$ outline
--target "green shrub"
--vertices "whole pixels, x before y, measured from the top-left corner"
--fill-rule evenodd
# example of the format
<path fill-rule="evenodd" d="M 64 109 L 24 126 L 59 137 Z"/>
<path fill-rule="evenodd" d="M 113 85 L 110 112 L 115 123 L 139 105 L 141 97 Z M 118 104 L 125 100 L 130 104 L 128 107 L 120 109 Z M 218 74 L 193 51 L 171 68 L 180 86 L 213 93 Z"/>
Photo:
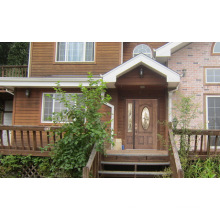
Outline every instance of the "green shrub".
<path fill-rule="evenodd" d="M 27 169 L 33 165 L 35 167 L 36 171 L 39 175 L 39 176 L 46 177 L 50 177 L 51 173 L 50 169 L 51 159 L 48 157 L 34 157 L 30 155 L 26 156 L 16 155 L 0 155 L 0 177 L 3 178 L 18 178 L 23 177 L 24 170 Z"/>
<path fill-rule="evenodd" d="M 66 110 L 54 113 L 52 119 L 55 124 L 59 123 L 63 126 L 58 130 L 56 130 L 55 135 L 63 134 L 63 138 L 56 143 L 52 150 L 51 156 L 52 160 L 51 169 L 54 177 L 81 177 L 83 168 L 86 164 L 89 158 L 92 149 L 95 143 L 96 145 L 96 150 L 103 153 L 106 144 L 112 144 L 112 132 L 109 126 L 112 121 L 102 121 L 102 117 L 106 114 L 100 112 L 102 105 L 109 102 L 111 98 L 107 93 L 104 97 L 107 87 L 103 80 L 93 80 L 92 74 L 89 74 L 88 78 L 89 86 L 87 87 L 80 85 L 82 95 L 80 96 L 76 94 L 68 94 L 59 87 L 59 82 L 55 90 L 58 95 L 57 98 L 66 108 Z"/>

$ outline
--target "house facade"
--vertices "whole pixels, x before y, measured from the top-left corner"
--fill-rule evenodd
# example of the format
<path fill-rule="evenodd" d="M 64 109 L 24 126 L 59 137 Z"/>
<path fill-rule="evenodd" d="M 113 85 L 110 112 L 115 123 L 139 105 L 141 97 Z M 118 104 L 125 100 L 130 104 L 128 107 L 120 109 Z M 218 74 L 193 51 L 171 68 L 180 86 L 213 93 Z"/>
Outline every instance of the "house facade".
<path fill-rule="evenodd" d="M 109 119 L 112 119 L 111 127 L 114 131 L 116 138 L 121 140 L 125 149 L 144 149 L 167 150 L 158 138 L 158 134 L 168 140 L 168 129 L 162 122 L 171 121 L 176 113 L 172 111 L 173 103 L 177 98 L 176 92 L 180 91 L 183 95 L 195 95 L 195 100 L 200 104 L 199 108 L 202 113 L 192 122 L 191 127 L 220 129 L 220 43 L 198 42 L 175 42 L 169 43 L 159 42 L 59 42 L 31 42 L 28 69 L 26 77 L 14 77 L 2 75 L 0 82 L 1 91 L 0 96 L 2 108 L 2 124 L 45 126 L 51 126 L 52 122 L 47 118 L 55 111 L 60 111 L 64 106 L 49 98 L 47 94 L 55 95 L 53 88 L 58 80 L 62 88 L 68 93 L 80 93 L 79 84 L 87 86 L 87 73 L 91 72 L 95 79 L 103 79 L 107 84 L 107 92 L 113 99 L 103 107 L 102 111 L 110 112 Z"/>

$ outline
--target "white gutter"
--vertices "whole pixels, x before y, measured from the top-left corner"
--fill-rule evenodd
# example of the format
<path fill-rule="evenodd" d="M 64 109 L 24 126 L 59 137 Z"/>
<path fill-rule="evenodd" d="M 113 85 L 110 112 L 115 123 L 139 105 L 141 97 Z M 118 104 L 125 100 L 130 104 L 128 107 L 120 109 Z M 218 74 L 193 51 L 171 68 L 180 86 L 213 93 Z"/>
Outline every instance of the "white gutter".
<path fill-rule="evenodd" d="M 43 77 L 45 78 L 39 78 L 29 77 L 31 78 L 23 77 L 2 77 L 1 81 L 0 82 L 0 86 L 5 87 L 14 88 L 12 87 L 24 88 L 29 87 L 29 88 L 33 87 L 38 88 L 51 88 L 55 86 L 56 86 L 57 82 L 60 82 L 60 86 L 63 87 L 77 87 L 81 84 L 84 86 L 89 86 L 88 79 L 89 78 L 49 78 Z M 95 79 L 99 79 L 101 78 L 97 78 Z"/>
<path fill-rule="evenodd" d="M 109 103 L 105 103 L 105 105 L 111 108 L 111 133 L 113 137 L 114 134 L 114 105 L 113 105 Z M 111 149 L 113 149 L 113 145 L 111 145 Z"/>
<path fill-rule="evenodd" d="M 168 122 L 172 122 L 173 119 L 172 110 L 173 105 L 172 98 L 174 92 L 178 91 L 179 86 L 178 84 L 177 88 L 168 92 Z"/>

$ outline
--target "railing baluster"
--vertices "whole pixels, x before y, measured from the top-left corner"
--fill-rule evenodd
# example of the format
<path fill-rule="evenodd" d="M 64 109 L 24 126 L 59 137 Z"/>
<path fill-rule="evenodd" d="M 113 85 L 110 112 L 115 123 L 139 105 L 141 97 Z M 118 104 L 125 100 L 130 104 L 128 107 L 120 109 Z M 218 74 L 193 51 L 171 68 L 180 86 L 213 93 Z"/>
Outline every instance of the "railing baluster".
<path fill-rule="evenodd" d="M 203 150 L 203 135 L 201 135 L 201 139 L 200 148 L 200 154 L 202 154 Z"/>
<path fill-rule="evenodd" d="M 197 135 L 195 135 L 195 140 L 194 153 L 198 152 L 197 151 Z"/>
<path fill-rule="evenodd" d="M 210 147 L 211 137 L 212 136 L 208 135 L 208 139 L 207 148 L 207 155 L 210 155 Z"/>
<path fill-rule="evenodd" d="M 218 135 L 216 135 L 215 142 L 215 150 L 214 154 L 216 155 L 217 151 L 218 139 Z"/>
<path fill-rule="evenodd" d="M 30 133 L 28 129 L 27 131 L 27 137 L 28 145 L 28 149 L 31 150 L 30 139 Z"/>
<path fill-rule="evenodd" d="M 47 143 L 49 146 L 50 142 L 50 136 L 49 131 L 45 132 L 47 133 Z"/>
<path fill-rule="evenodd" d="M 192 136 L 188 135 L 188 147 L 187 152 L 189 152 L 190 148 L 190 137 Z"/>
<path fill-rule="evenodd" d="M 53 135 L 53 140 L 55 146 L 56 140 L 56 136 L 55 131 Z"/>
<path fill-rule="evenodd" d="M 36 131 L 33 131 L 33 151 L 36 151 L 37 149 L 37 144 Z"/>
<path fill-rule="evenodd" d="M 23 132 L 21 129 L 20 134 L 21 132 L 21 137 L 22 149 L 24 150 L 25 149 L 24 145 Z"/>
<path fill-rule="evenodd" d="M 0 134 L 1 142 L 1 146 L 4 146 L 3 141 L 3 132 L 4 131 L 0 130 Z"/>
<path fill-rule="evenodd" d="M 14 146 L 16 150 L 17 148 L 17 143 L 16 134 L 16 130 L 13 130 L 14 141 L 15 145 Z"/>
<path fill-rule="evenodd" d="M 8 130 L 6 131 L 8 144 L 9 149 L 11 149 L 12 145 L 11 147 L 10 135 L 10 131 Z"/>
<path fill-rule="evenodd" d="M 40 131 L 40 143 L 42 149 L 43 147 L 43 142 L 42 131 Z"/>

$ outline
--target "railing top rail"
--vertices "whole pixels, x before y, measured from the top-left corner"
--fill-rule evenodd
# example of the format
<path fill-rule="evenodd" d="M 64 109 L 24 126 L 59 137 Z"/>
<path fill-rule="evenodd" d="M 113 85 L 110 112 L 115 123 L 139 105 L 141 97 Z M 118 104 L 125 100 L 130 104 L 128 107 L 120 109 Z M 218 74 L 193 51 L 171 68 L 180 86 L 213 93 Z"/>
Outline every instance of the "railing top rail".
<path fill-rule="evenodd" d="M 184 129 L 186 130 L 178 129 L 174 129 L 173 132 L 175 134 L 182 135 L 180 134 L 193 135 L 220 135 L 220 130 L 206 129 Z"/>
<path fill-rule="evenodd" d="M 90 170 L 92 165 L 97 152 L 96 150 L 96 146 L 95 144 L 91 153 L 88 161 L 86 167 Z"/>
<path fill-rule="evenodd" d="M 174 159 L 177 172 L 178 177 L 181 178 L 184 176 L 181 164 L 179 157 L 178 151 L 174 140 L 173 133 L 172 129 L 169 128 L 169 134 L 171 146 L 173 155 L 172 155 Z"/>
<path fill-rule="evenodd" d="M 15 130 L 30 131 L 48 131 L 55 130 L 60 128 L 60 126 L 31 126 L 15 125 L 0 125 L 0 130 Z"/>

